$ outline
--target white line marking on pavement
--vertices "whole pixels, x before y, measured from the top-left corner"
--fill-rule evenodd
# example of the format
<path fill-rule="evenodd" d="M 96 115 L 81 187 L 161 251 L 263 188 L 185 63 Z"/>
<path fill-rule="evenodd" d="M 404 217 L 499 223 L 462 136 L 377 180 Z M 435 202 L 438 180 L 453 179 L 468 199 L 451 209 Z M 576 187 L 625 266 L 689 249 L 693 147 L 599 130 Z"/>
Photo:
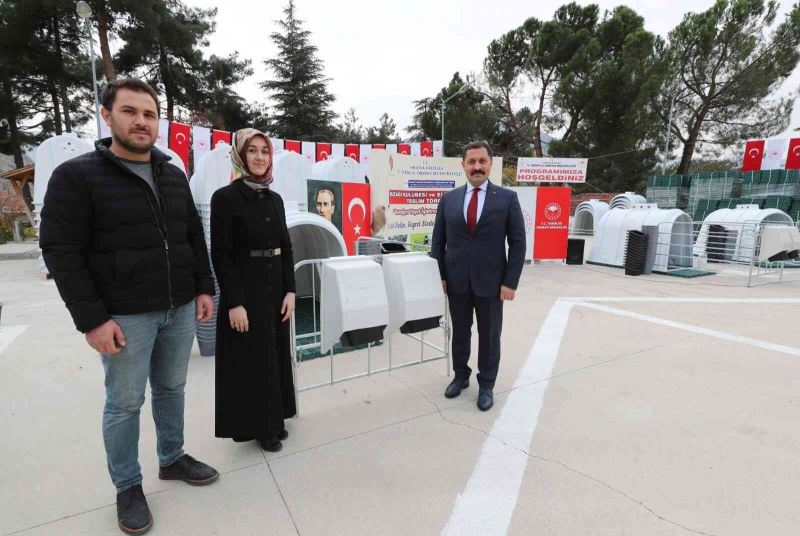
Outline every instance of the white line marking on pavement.
<path fill-rule="evenodd" d="M 742 336 L 701 327 L 689 324 L 682 323 L 624 310 L 591 303 L 586 303 L 576 302 L 575 304 L 596 310 L 636 319 L 683 330 L 699 334 L 745 344 L 764 349 L 788 354 L 796 356 L 800 356 L 800 349 Z"/>
<path fill-rule="evenodd" d="M 28 326 L 26 325 L 20 325 L 16 326 L 10 326 L 0 327 L 0 355 L 10 346 L 14 339 L 26 330 Z"/>
<path fill-rule="evenodd" d="M 528 451 L 537 425 L 545 394 L 574 301 L 558 299 L 551 309 L 500 413 L 483 445 L 477 463 L 464 491 L 457 499 L 454 508 L 442 534 L 453 536 L 506 534 L 516 505 L 522 480 L 528 461 Z"/>
<path fill-rule="evenodd" d="M 722 298 L 700 297 L 624 297 L 570 297 L 561 299 L 577 302 L 621 302 L 663 303 L 724 303 L 763 304 L 800 304 L 800 298 Z"/>

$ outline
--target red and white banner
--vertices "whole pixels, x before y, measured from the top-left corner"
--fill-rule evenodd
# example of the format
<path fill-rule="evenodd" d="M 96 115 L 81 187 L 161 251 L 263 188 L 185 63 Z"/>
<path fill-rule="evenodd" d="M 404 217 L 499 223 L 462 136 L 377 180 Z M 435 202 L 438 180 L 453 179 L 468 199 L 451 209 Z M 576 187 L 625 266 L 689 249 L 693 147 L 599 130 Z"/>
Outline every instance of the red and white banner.
<path fill-rule="evenodd" d="M 518 183 L 537 182 L 584 183 L 586 179 L 586 172 L 588 159 L 584 158 L 537 158 L 519 158 L 518 161 L 516 178 Z"/>
<path fill-rule="evenodd" d="M 316 143 L 316 162 L 328 159 L 331 155 L 332 147 L 330 143 Z"/>
<path fill-rule="evenodd" d="M 284 150 L 289 151 L 295 152 L 300 154 L 302 146 L 300 141 L 290 140 L 285 140 L 284 145 Z"/>
<path fill-rule="evenodd" d="M 361 183 L 342 183 L 342 232 L 349 256 L 355 254 L 355 242 L 360 237 L 366 237 L 371 236 L 370 185 Z"/>
<path fill-rule="evenodd" d="M 165 147 L 169 147 L 169 138 L 170 122 L 166 119 L 159 119 L 159 129 L 156 141 L 156 144 Z"/>
<path fill-rule="evenodd" d="M 424 141 L 420 143 L 420 156 L 429 157 L 433 156 L 433 141 Z"/>
<path fill-rule="evenodd" d="M 284 151 L 284 141 L 283 139 L 275 138 L 270 138 L 271 143 L 273 148 L 273 152 L 277 154 L 283 151 Z"/>
<path fill-rule="evenodd" d="M 742 171 L 744 172 L 760 170 L 764 154 L 765 140 L 750 140 L 746 142 L 742 166 Z"/>
<path fill-rule="evenodd" d="M 526 236 L 526 250 L 525 261 L 533 261 L 533 250 L 535 241 L 534 224 L 537 205 L 537 194 L 538 188 L 530 186 L 524 186 L 520 187 L 510 187 L 511 190 L 516 192 L 517 194 L 524 220 Z"/>
<path fill-rule="evenodd" d="M 443 141 L 441 140 L 437 140 L 432 142 L 433 148 L 433 156 L 438 157 L 444 156 L 443 155 Z"/>
<path fill-rule="evenodd" d="M 359 151 L 360 147 L 356 144 L 345 144 L 345 156 L 349 157 L 358 162 L 360 161 L 359 155 Z"/>
<path fill-rule="evenodd" d="M 385 150 L 390 153 L 398 153 L 398 144 L 386 144 L 386 148 Z"/>
<path fill-rule="evenodd" d="M 193 163 L 195 167 L 202 156 L 211 150 L 211 131 L 209 128 L 197 126 L 192 126 L 192 143 Z"/>
<path fill-rule="evenodd" d="M 786 162 L 786 170 L 795 170 L 800 169 L 800 138 L 792 138 L 789 142 L 788 152 Z"/>
<path fill-rule="evenodd" d="M 411 155 L 414 156 L 421 156 L 420 148 L 420 144 L 419 142 L 415 142 L 410 144 L 411 151 Z"/>
<path fill-rule="evenodd" d="M 301 141 L 301 154 L 312 164 L 316 162 L 316 142 Z"/>
<path fill-rule="evenodd" d="M 218 130 L 213 130 L 211 142 L 212 148 L 216 148 L 217 144 L 221 142 L 226 144 L 231 145 L 231 132 Z"/>
<path fill-rule="evenodd" d="M 770 138 L 765 141 L 764 154 L 761 166 L 761 170 L 774 170 L 785 169 L 787 155 L 788 151 L 789 141 L 787 138 Z"/>
<path fill-rule="evenodd" d="M 335 143 L 333 144 L 332 145 L 332 155 L 335 157 L 344 157 L 345 155 L 345 148 L 344 144 L 341 144 Z"/>
<path fill-rule="evenodd" d="M 566 260 L 568 242 L 571 188 L 565 187 L 538 187 L 536 195 L 536 208 L 533 251 L 533 260 Z"/>
<path fill-rule="evenodd" d="M 398 144 L 398 148 L 397 150 L 399 154 L 411 155 L 411 149 L 410 144 L 404 143 L 400 143 L 402 144 Z"/>
<path fill-rule="evenodd" d="M 170 126 L 169 147 L 172 150 L 180 157 L 184 164 L 185 169 L 189 170 L 189 160 L 190 140 L 191 130 L 190 125 L 176 122 L 172 122 Z"/>
<path fill-rule="evenodd" d="M 386 149 L 386 145 L 384 144 L 372 144 L 372 148 L 375 149 L 381 149 L 385 150 Z"/>

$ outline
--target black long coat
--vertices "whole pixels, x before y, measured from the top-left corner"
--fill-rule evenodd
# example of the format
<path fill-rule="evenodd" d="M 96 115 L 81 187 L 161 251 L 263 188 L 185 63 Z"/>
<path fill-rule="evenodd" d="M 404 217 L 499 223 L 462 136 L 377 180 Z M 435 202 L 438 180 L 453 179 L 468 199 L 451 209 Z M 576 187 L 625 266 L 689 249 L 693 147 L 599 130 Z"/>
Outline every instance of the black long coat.
<path fill-rule="evenodd" d="M 295 292 L 294 265 L 291 242 L 286 224 L 283 200 L 278 194 L 268 190 L 255 191 L 240 179 L 216 191 L 211 199 L 211 257 L 221 291 L 216 334 L 216 412 L 215 433 L 216 437 L 258 438 L 274 436 L 284 428 L 283 419 L 296 415 L 292 372 L 289 321 L 281 322 L 281 305 L 287 292 Z M 229 310 L 241 305 L 246 308 L 250 331 L 240 334 L 230 326 Z M 251 250 L 264 250 L 280 248 L 282 253 L 276 257 L 250 257 Z"/>

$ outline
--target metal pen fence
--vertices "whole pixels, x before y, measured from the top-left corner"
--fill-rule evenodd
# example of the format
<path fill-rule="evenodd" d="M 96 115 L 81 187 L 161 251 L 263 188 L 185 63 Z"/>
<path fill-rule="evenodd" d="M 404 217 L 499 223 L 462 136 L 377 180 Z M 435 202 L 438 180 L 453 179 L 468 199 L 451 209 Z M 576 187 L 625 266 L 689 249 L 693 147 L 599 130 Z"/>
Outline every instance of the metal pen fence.
<path fill-rule="evenodd" d="M 442 347 L 425 340 L 426 330 L 418 334 L 401 334 L 419 343 L 419 357 L 399 362 L 394 355 L 392 342 L 394 334 L 386 334 L 381 342 L 385 342 L 388 355 L 388 365 L 375 368 L 373 361 L 373 343 L 367 345 L 366 371 L 337 378 L 335 374 L 335 355 L 340 356 L 348 352 L 335 353 L 333 347 L 327 354 L 329 365 L 329 380 L 300 386 L 299 381 L 300 368 L 306 366 L 300 356 L 301 351 L 321 348 L 321 338 L 322 328 L 321 321 L 316 312 L 317 299 L 321 294 L 321 285 L 320 268 L 325 259 L 306 259 L 295 264 L 296 277 L 302 271 L 311 270 L 312 330 L 301 334 L 297 332 L 296 309 L 291 318 L 290 327 L 294 382 L 299 416 L 299 400 L 297 396 L 300 392 L 394 370 L 441 360 L 445 361 L 446 373 L 449 377 L 451 368 L 450 351 L 451 328 L 446 295 L 445 300 L 444 315 L 437 330 L 441 330 L 444 342 Z M 381 263 L 384 255 L 397 252 L 399 246 L 403 246 L 405 250 L 427 252 L 431 250 L 428 245 L 369 238 L 357 239 L 356 248 L 357 254 L 374 258 L 375 262 Z M 439 353 L 432 355 L 425 355 L 425 348 L 429 348 Z M 319 284 L 320 292 L 316 291 Z"/>

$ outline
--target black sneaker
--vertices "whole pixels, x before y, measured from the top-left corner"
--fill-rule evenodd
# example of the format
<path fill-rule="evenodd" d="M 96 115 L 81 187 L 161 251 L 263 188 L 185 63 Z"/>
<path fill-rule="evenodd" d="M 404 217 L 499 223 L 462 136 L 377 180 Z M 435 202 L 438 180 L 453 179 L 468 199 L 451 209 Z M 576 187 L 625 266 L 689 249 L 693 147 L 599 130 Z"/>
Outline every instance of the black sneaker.
<path fill-rule="evenodd" d="M 188 454 L 185 454 L 169 466 L 159 468 L 159 478 L 163 480 L 181 480 L 191 485 L 198 486 L 207 485 L 215 481 L 219 478 L 219 473 L 213 468 L 203 463 L 198 461 Z"/>
<path fill-rule="evenodd" d="M 141 485 L 136 485 L 117 494 L 117 503 L 118 525 L 121 530 L 127 534 L 133 534 L 137 535 L 146 533 L 152 526 L 152 518 Z"/>

